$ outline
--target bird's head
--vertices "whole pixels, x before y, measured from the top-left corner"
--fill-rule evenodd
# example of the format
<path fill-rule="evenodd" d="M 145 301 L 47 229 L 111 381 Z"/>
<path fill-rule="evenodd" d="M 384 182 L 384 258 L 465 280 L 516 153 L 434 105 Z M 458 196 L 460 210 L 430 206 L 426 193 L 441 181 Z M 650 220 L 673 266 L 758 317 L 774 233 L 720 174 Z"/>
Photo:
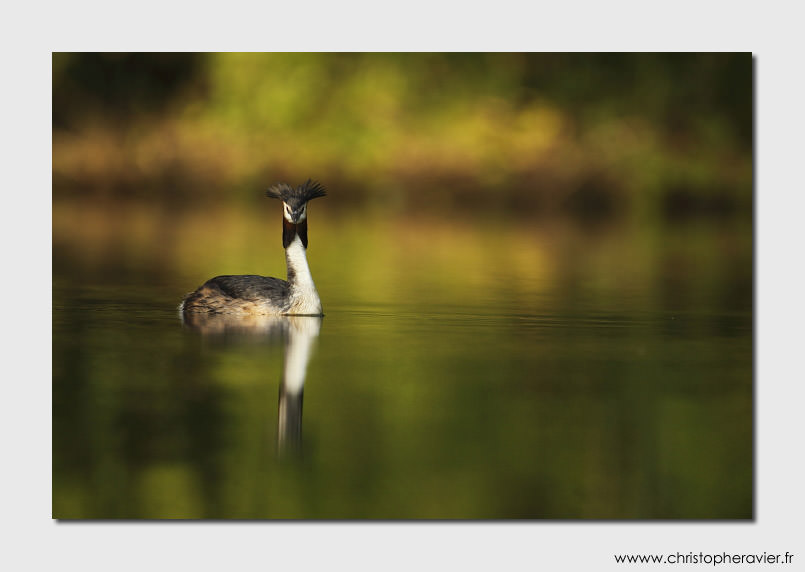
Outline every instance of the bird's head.
<path fill-rule="evenodd" d="M 307 238 L 307 203 L 312 199 L 325 196 L 327 192 L 320 183 L 309 180 L 295 188 L 285 183 L 280 183 L 273 186 L 266 191 L 266 196 L 282 200 L 283 206 L 283 247 L 287 248 L 297 234 L 306 248 L 308 243 Z"/>

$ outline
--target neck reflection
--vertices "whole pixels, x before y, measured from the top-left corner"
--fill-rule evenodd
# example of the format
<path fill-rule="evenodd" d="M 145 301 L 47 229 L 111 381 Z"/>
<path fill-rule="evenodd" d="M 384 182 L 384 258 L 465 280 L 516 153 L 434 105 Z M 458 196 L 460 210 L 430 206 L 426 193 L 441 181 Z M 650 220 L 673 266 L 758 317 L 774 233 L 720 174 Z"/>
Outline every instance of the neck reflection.
<path fill-rule="evenodd" d="M 302 444 L 302 414 L 303 392 L 307 368 L 315 342 L 319 334 L 322 318 L 317 316 L 292 316 L 287 318 L 288 325 L 285 347 L 285 358 L 282 378 L 280 383 L 278 413 L 278 452 L 280 457 L 300 452 Z"/>
<path fill-rule="evenodd" d="M 270 345 L 284 343 L 284 362 L 279 391 L 277 439 L 277 450 L 280 458 L 299 454 L 302 449 L 302 413 L 303 393 L 308 363 L 312 355 L 320 331 L 322 320 L 322 316 L 248 316 L 214 315 L 198 313 L 191 313 L 183 316 L 183 324 L 190 329 L 200 332 L 205 337 L 224 339 L 228 342 L 246 338 L 252 340 L 256 338 Z"/>

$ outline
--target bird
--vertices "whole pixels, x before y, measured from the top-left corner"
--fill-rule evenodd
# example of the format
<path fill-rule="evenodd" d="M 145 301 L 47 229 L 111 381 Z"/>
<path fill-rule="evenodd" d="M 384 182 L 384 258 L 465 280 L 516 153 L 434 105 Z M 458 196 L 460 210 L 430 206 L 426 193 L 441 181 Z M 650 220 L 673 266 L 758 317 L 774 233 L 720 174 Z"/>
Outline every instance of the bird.
<path fill-rule="evenodd" d="M 295 188 L 286 183 L 278 183 L 270 187 L 265 193 L 267 197 L 281 200 L 283 207 L 282 239 L 287 268 L 287 280 L 256 275 L 223 275 L 212 278 L 182 300 L 179 310 L 183 318 L 199 313 L 241 316 L 264 315 L 294 315 L 323 316 L 321 301 L 313 280 L 306 256 L 308 241 L 308 202 L 313 199 L 326 196 L 326 190 L 321 183 L 310 179 Z"/>

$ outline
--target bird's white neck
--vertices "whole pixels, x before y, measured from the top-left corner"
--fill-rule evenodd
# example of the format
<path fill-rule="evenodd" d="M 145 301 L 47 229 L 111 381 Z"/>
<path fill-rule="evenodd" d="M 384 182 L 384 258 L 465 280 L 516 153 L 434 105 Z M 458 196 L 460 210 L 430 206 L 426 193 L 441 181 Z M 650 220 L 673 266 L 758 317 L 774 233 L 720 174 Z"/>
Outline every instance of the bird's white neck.
<path fill-rule="evenodd" d="M 291 286 L 291 308 L 289 313 L 300 315 L 321 315 L 322 311 L 321 302 L 314 283 L 306 257 L 306 250 L 298 234 L 286 249 L 286 260 L 288 276 L 288 281 Z"/>

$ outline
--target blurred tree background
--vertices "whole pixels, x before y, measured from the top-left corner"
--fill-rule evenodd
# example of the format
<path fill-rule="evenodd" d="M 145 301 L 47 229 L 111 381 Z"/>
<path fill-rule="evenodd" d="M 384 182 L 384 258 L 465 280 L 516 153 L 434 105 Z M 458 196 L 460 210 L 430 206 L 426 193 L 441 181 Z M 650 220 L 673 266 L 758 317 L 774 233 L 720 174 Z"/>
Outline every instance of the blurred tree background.
<path fill-rule="evenodd" d="M 141 54 L 57 53 L 53 55 L 53 177 L 55 194 L 129 196 L 187 200 L 239 199 L 278 180 L 297 182 L 313 176 L 338 189 L 340 207 L 369 203 L 394 209 L 475 208 L 604 216 L 623 212 L 674 217 L 691 213 L 752 215 L 752 59 L 750 54 L 548 54 L 511 53 Z"/>

